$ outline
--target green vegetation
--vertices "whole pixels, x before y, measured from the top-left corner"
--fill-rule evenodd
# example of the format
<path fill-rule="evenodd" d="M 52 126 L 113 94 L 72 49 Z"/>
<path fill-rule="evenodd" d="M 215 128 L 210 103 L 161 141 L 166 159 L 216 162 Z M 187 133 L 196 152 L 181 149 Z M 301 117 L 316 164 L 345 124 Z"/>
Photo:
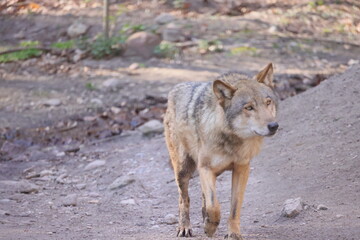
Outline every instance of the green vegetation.
<path fill-rule="evenodd" d="M 308 3 L 309 6 L 313 8 L 317 8 L 315 7 L 320 6 L 324 5 L 324 1 L 322 0 L 315 0 L 317 1 L 312 1 Z"/>
<path fill-rule="evenodd" d="M 198 44 L 199 51 L 202 55 L 203 54 L 210 52 L 219 52 L 223 51 L 223 45 L 221 41 L 219 40 L 209 40 L 211 41 L 205 40 L 200 40 Z"/>
<path fill-rule="evenodd" d="M 96 88 L 95 84 L 94 84 L 90 82 L 89 82 L 85 84 L 86 89 L 90 90 L 91 91 L 96 90 Z"/>
<path fill-rule="evenodd" d="M 120 55 L 123 50 L 123 45 L 127 39 L 123 36 L 118 36 L 110 37 L 107 39 L 103 36 L 99 36 L 92 42 L 88 44 L 91 55 L 96 59 L 99 59 L 104 57 Z"/>
<path fill-rule="evenodd" d="M 119 32 L 121 35 L 125 34 L 129 34 L 137 32 L 146 30 L 146 27 L 144 25 L 140 24 L 134 25 L 128 24 L 124 24 L 120 30 Z"/>
<path fill-rule="evenodd" d="M 230 51 L 231 55 L 245 54 L 253 56 L 257 56 L 258 54 L 258 49 L 254 47 L 242 46 L 234 48 L 233 47 Z"/>
<path fill-rule="evenodd" d="M 38 49 L 34 49 L 40 45 L 38 41 L 24 41 L 19 44 L 21 48 L 27 48 L 22 50 L 21 50 L 5 54 L 1 55 L 0 56 L 0 63 L 12 62 L 13 61 L 25 60 L 31 58 L 40 56 L 42 53 L 42 51 Z"/>
<path fill-rule="evenodd" d="M 70 49 L 74 48 L 75 44 L 75 41 L 71 40 L 69 41 L 62 42 L 58 42 L 51 44 L 52 49 L 53 48 L 56 48 L 61 50 Z"/>
<path fill-rule="evenodd" d="M 154 49 L 154 53 L 159 57 L 168 58 L 174 58 L 178 53 L 179 55 L 179 50 L 173 43 L 167 42 L 162 42 Z"/>

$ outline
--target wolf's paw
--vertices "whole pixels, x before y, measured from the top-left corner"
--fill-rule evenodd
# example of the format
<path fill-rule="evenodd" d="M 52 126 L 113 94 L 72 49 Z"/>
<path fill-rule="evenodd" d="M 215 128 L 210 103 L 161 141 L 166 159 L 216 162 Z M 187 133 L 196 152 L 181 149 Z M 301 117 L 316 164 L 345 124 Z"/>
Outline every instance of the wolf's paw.
<path fill-rule="evenodd" d="M 240 234 L 232 233 L 230 234 L 225 235 L 224 239 L 237 240 L 243 240 L 243 239 Z"/>
<path fill-rule="evenodd" d="M 205 219 L 205 223 L 204 230 L 205 234 L 209 237 L 212 237 L 213 235 L 216 231 L 217 227 L 219 224 L 219 222 L 212 222 L 208 220 L 210 219 L 206 218 Z"/>
<path fill-rule="evenodd" d="M 178 227 L 177 233 L 177 237 L 192 237 L 192 232 L 191 228 L 183 227 Z"/>

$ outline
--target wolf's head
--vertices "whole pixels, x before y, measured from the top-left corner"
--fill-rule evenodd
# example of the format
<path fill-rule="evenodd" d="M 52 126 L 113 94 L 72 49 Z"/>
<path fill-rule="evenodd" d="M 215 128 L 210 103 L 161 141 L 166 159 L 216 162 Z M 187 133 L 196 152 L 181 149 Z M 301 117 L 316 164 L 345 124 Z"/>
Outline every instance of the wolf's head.
<path fill-rule="evenodd" d="M 273 90 L 274 86 L 273 81 L 273 65 L 270 63 L 252 79 L 247 78 L 240 74 L 236 73 L 227 74 L 214 81 L 213 86 L 214 93 L 218 100 L 218 102 L 224 111 L 225 123 L 225 129 L 229 130 L 233 133 L 242 138 L 247 138 L 255 136 L 271 136 L 275 134 L 279 126 L 276 121 L 277 105 L 277 98 Z"/>

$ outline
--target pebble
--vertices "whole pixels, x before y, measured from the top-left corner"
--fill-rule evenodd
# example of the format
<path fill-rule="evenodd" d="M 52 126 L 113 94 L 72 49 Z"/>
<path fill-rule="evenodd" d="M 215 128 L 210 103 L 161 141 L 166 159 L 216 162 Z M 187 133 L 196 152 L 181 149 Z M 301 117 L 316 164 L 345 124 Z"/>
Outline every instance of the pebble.
<path fill-rule="evenodd" d="M 174 23 L 170 23 L 166 25 L 167 26 L 163 29 L 162 36 L 163 40 L 166 41 L 171 42 L 175 42 L 184 41 L 185 39 L 182 26 L 179 25 Z"/>
<path fill-rule="evenodd" d="M 3 180 L 5 181 L 0 181 L 0 192 L 18 192 L 26 194 L 32 193 L 36 193 L 39 191 L 39 187 L 36 185 L 29 182 L 25 180 L 15 181 L 7 180 Z"/>
<path fill-rule="evenodd" d="M 75 38 L 80 36 L 86 33 L 89 28 L 90 27 L 84 24 L 79 22 L 76 22 L 74 23 L 68 27 L 67 31 L 67 35 L 72 38 Z"/>
<path fill-rule="evenodd" d="M 177 217 L 173 214 L 168 214 L 164 217 L 164 221 L 165 223 L 170 225 L 178 223 L 178 221 Z"/>
<path fill-rule="evenodd" d="M 108 190 L 113 190 L 122 188 L 134 182 L 135 180 L 135 179 L 129 176 L 121 176 L 116 179 L 110 184 L 108 188 L 110 189 Z"/>
<path fill-rule="evenodd" d="M 96 160 L 92 162 L 85 166 L 84 170 L 86 171 L 98 168 L 103 166 L 107 163 L 106 162 L 105 160 Z"/>
<path fill-rule="evenodd" d="M 316 209 L 319 210 L 328 210 L 328 207 L 322 204 L 319 204 Z"/>
<path fill-rule="evenodd" d="M 78 190 L 82 190 L 86 188 L 86 184 L 82 183 L 78 184 L 75 185 L 75 186 Z"/>
<path fill-rule="evenodd" d="M 49 99 L 43 102 L 43 105 L 48 106 L 60 106 L 62 103 L 63 102 L 59 99 L 53 98 L 55 99 Z"/>
<path fill-rule="evenodd" d="M 285 217 L 292 218 L 297 216 L 303 209 L 303 205 L 304 205 L 301 198 L 299 197 L 300 198 L 291 199 L 287 199 L 284 203 L 281 215 Z"/>
<path fill-rule="evenodd" d="M 0 209 L 0 216 L 10 216 L 10 213 L 6 211 Z"/>
<path fill-rule="evenodd" d="M 119 203 L 121 204 L 126 205 L 135 205 L 136 203 L 134 199 L 125 199 L 127 200 L 123 200 Z"/>
<path fill-rule="evenodd" d="M 72 194 L 68 195 L 62 198 L 61 200 L 61 204 L 64 206 L 76 206 L 77 204 L 77 195 L 75 194 Z"/>
<path fill-rule="evenodd" d="M 158 120 L 151 120 L 147 122 L 139 127 L 138 126 L 138 130 L 144 134 L 145 135 L 147 135 L 155 133 L 162 133 L 164 130 L 163 124 Z"/>
<path fill-rule="evenodd" d="M 122 87 L 122 85 L 123 85 L 121 80 L 117 78 L 111 78 L 106 80 L 102 83 L 102 87 L 107 90 L 113 90 L 113 91 L 118 89 Z"/>
<path fill-rule="evenodd" d="M 137 63 L 133 63 L 127 68 L 130 70 L 135 70 L 139 68 L 139 64 Z"/>
<path fill-rule="evenodd" d="M 160 24 L 158 25 L 162 25 L 170 22 L 174 20 L 175 20 L 175 18 L 172 14 L 166 13 L 162 13 L 155 18 L 155 23 Z"/>

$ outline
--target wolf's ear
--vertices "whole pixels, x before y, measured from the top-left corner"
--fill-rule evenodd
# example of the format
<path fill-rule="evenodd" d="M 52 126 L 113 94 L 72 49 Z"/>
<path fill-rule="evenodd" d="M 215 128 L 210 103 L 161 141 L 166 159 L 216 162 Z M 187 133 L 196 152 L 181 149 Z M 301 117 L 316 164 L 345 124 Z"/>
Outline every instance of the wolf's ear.
<path fill-rule="evenodd" d="M 213 84 L 213 90 L 216 96 L 219 100 L 222 105 L 226 99 L 230 100 L 233 97 L 234 93 L 237 90 L 233 86 L 227 83 L 220 80 L 215 80 Z"/>
<path fill-rule="evenodd" d="M 272 88 L 274 88 L 273 77 L 273 64 L 271 63 L 269 63 L 265 68 L 258 73 L 255 77 L 258 82 L 263 83 L 268 86 Z"/>

